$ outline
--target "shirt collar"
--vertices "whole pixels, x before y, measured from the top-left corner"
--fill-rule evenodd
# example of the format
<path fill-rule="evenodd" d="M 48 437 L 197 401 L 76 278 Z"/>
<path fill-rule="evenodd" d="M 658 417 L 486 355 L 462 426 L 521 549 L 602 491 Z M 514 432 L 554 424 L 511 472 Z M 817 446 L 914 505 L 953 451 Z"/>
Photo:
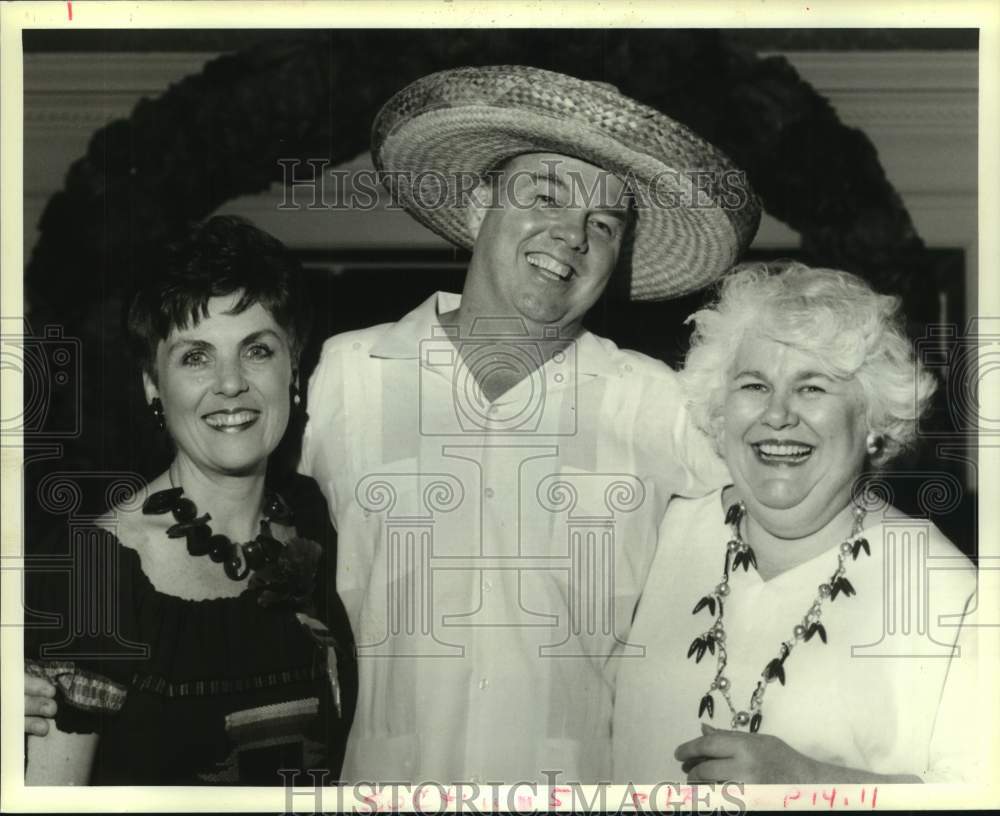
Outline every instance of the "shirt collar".
<path fill-rule="evenodd" d="M 438 291 L 388 329 L 384 335 L 369 350 L 370 356 L 389 359 L 418 359 L 420 352 L 420 345 L 423 341 L 446 336 L 438 315 L 457 309 L 461 301 L 461 295 L 455 293 Z M 621 371 L 600 339 L 585 329 L 576 340 L 577 369 L 579 374 L 614 376 L 621 376 Z"/>
<path fill-rule="evenodd" d="M 439 320 L 439 315 L 453 310 L 459 306 L 461 295 L 448 292 L 437 292 L 390 327 L 386 332 L 371 348 L 369 354 L 374 357 L 393 359 L 418 359 L 421 342 L 445 336 Z"/>

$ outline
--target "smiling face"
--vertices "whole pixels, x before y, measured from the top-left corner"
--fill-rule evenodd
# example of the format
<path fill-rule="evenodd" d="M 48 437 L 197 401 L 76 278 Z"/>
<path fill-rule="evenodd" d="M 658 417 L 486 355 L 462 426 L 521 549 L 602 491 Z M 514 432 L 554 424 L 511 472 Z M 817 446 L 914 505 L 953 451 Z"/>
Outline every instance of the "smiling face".
<path fill-rule="evenodd" d="M 628 215 L 622 181 L 612 174 L 586 162 L 554 154 L 535 153 L 518 156 L 508 162 L 494 190 L 493 200 L 469 207 L 469 225 L 476 239 L 462 301 L 482 315 L 523 318 L 530 332 L 544 326 L 558 326 L 574 334 L 586 313 L 601 296 L 615 268 L 624 241 Z"/>
<path fill-rule="evenodd" d="M 806 535 L 823 527 L 849 504 L 852 485 L 864 466 L 866 451 L 866 412 L 861 389 L 856 380 L 834 379 L 823 373 L 817 357 L 771 339 L 752 336 L 745 338 L 730 371 L 724 408 L 723 453 L 734 482 L 752 514 L 782 537 Z"/>
<path fill-rule="evenodd" d="M 203 471 L 229 475 L 262 472 L 268 458 L 283 436 L 289 420 L 289 389 L 292 382 L 292 361 L 288 337 L 265 308 L 256 303 L 238 315 L 226 313 L 239 301 L 239 291 L 231 295 L 211 298 L 208 302 L 208 316 L 192 327 L 172 330 L 167 339 L 158 345 L 155 362 L 156 384 L 144 373 L 146 399 L 161 398 L 167 429 L 176 445 L 178 457 L 184 457 Z"/>

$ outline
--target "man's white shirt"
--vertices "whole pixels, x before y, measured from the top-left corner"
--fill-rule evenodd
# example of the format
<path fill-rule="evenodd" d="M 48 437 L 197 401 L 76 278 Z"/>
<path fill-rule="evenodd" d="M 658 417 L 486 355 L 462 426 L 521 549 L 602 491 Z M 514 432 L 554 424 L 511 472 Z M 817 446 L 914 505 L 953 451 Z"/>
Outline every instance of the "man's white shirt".
<path fill-rule="evenodd" d="M 437 317 L 458 307 L 459 296 L 439 292 L 398 322 L 338 335 L 327 341 L 310 384 L 301 471 L 318 480 L 338 531 L 337 585 L 358 643 L 359 699 L 343 773 L 344 781 L 593 782 L 610 779 L 610 731 L 616 666 L 642 654 L 641 645 L 627 642 L 633 614 L 654 550 L 659 524 L 671 495 L 698 496 L 727 482 L 728 474 L 706 439 L 687 422 L 676 373 L 664 364 L 586 332 L 564 349 L 558 340 L 521 337 L 504 321 L 482 322 L 458 342 L 473 345 L 463 356 Z M 523 367 L 528 376 L 492 403 L 481 397 L 475 378 L 490 367 Z"/>

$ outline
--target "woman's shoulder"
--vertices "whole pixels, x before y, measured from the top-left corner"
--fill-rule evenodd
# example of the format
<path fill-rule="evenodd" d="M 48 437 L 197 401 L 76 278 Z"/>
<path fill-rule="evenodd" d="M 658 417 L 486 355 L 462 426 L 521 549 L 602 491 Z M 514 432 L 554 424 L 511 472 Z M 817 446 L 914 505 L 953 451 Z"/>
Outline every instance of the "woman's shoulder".
<path fill-rule="evenodd" d="M 701 496 L 695 497 L 673 496 L 669 501 L 660 525 L 659 534 L 661 541 L 665 539 L 681 542 L 684 547 L 701 548 L 706 538 L 723 540 L 728 530 L 725 523 L 724 488 L 719 488 Z M 674 543 L 675 548 L 681 544 Z"/>
<path fill-rule="evenodd" d="M 865 529 L 869 537 L 876 539 L 870 543 L 883 549 L 889 545 L 906 547 L 909 552 L 916 550 L 917 559 L 926 558 L 925 568 L 934 574 L 934 580 L 942 586 L 967 595 L 975 591 L 977 580 L 977 569 L 964 550 L 958 546 L 930 519 L 912 516 L 891 505 L 887 505 L 870 514 Z"/>
<path fill-rule="evenodd" d="M 694 521 L 708 521 L 717 520 L 723 523 L 725 516 L 725 507 L 724 502 L 728 495 L 727 487 L 719 487 L 703 495 L 691 497 L 676 495 L 672 496 L 668 504 L 663 520 L 671 519 L 676 522 L 681 520 Z"/>

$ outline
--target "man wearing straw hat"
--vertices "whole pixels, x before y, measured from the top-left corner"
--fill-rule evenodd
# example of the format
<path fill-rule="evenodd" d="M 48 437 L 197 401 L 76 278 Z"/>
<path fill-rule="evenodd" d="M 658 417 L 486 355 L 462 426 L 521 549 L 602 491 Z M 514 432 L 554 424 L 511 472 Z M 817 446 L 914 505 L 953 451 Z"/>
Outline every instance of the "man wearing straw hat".
<path fill-rule="evenodd" d="M 756 200 L 727 158 L 675 121 L 600 84 L 523 66 L 448 70 L 414 82 L 386 103 L 373 126 L 373 157 L 405 209 L 420 222 L 472 254 L 462 294 L 437 293 L 398 322 L 330 338 L 312 380 L 301 470 L 318 479 L 339 532 L 338 585 L 357 637 L 360 687 L 343 780 L 596 782 L 610 777 L 610 718 L 617 662 L 643 653 L 627 636 L 666 504 L 672 494 L 699 495 L 726 480 L 724 468 L 700 437 L 689 432 L 673 372 L 667 366 L 585 331 L 581 321 L 613 279 L 638 300 L 666 299 L 696 290 L 716 280 L 751 241 L 760 215 Z"/>

